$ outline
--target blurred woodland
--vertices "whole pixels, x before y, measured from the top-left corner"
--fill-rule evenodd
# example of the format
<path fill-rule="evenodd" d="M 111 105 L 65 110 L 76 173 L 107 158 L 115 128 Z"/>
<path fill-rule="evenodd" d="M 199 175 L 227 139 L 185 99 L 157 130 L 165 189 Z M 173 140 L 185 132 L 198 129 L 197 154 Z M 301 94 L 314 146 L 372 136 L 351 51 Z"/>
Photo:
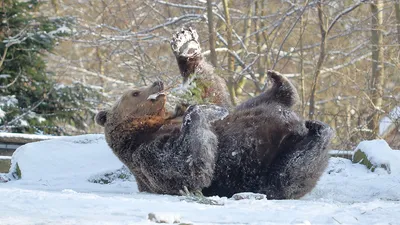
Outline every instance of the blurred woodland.
<path fill-rule="evenodd" d="M 204 56 L 215 66 L 217 74 L 225 79 L 235 104 L 259 93 L 266 83 L 266 70 L 273 69 L 285 74 L 298 89 L 301 99 L 296 109 L 305 118 L 321 120 L 331 125 L 337 132 L 332 149 L 353 149 L 362 139 L 385 138 L 394 150 L 400 148 L 400 0 L 231 0 L 94 0 L 50 0 L 38 8 L 35 13 L 49 18 L 68 17 L 74 21 L 69 35 L 59 37 L 54 48 L 45 55 L 47 70 L 52 72 L 57 82 L 67 85 L 79 83 L 97 90 L 102 97 L 101 101 L 96 101 L 92 108 L 75 106 L 70 109 L 77 115 L 86 115 L 85 124 L 78 129 L 72 129 L 69 134 L 100 132 L 100 128 L 94 125 L 92 114 L 86 114 L 84 110 L 94 111 L 108 107 L 122 91 L 130 87 L 148 85 L 157 80 L 162 80 L 169 86 L 178 85 L 181 81 L 177 64 L 169 44 L 172 34 L 183 26 L 190 26 L 198 30 Z M 70 121 L 59 122 L 59 126 L 71 126 Z"/>

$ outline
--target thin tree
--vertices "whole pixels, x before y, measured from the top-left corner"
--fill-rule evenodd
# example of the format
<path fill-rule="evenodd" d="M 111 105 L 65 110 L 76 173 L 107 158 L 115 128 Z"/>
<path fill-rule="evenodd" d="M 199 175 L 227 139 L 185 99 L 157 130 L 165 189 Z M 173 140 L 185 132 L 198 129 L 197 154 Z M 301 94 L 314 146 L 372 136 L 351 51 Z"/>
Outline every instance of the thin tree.
<path fill-rule="evenodd" d="M 213 66 L 216 67 L 217 65 L 217 55 L 215 49 L 215 44 L 216 40 L 214 26 L 214 18 L 213 11 L 212 0 L 207 0 L 207 12 L 208 26 L 209 40 L 210 56 L 210 60 Z"/>
<path fill-rule="evenodd" d="M 228 49 L 229 51 L 233 52 L 232 28 L 229 10 L 228 0 L 223 0 L 224 16 L 225 16 L 227 37 Z M 228 80 L 228 87 L 231 98 L 232 104 L 234 105 L 238 104 L 236 102 L 235 83 L 233 75 L 229 75 Z M 228 70 L 229 74 L 233 74 L 234 70 L 235 72 L 234 63 L 235 63 L 234 58 L 232 54 L 228 54 Z"/>
<path fill-rule="evenodd" d="M 319 0 L 317 3 L 318 18 L 321 38 L 320 47 L 319 57 L 317 63 L 315 67 L 313 79 L 311 88 L 309 108 L 309 119 L 314 119 L 315 113 L 315 103 L 316 91 L 320 74 L 321 74 L 321 69 L 326 57 L 328 36 L 334 25 L 338 22 L 340 18 L 347 14 L 351 12 L 360 6 L 362 2 L 357 3 L 344 10 L 338 14 L 336 16 L 328 26 L 324 25 L 328 23 L 324 20 L 323 0 Z"/>
<path fill-rule="evenodd" d="M 400 0 L 396 0 L 395 3 L 395 8 L 396 18 L 397 34 L 398 42 L 400 45 Z"/>
<path fill-rule="evenodd" d="M 373 112 L 369 121 L 368 127 L 371 131 L 370 139 L 377 138 L 379 134 L 379 120 L 381 112 L 384 81 L 384 66 L 383 61 L 384 57 L 383 40 L 382 24 L 383 20 L 383 12 L 384 2 L 381 0 L 376 0 L 370 4 L 371 13 L 373 14 L 371 21 L 371 38 L 372 60 L 372 73 L 370 85 L 371 95 L 371 99 L 373 107 Z"/>

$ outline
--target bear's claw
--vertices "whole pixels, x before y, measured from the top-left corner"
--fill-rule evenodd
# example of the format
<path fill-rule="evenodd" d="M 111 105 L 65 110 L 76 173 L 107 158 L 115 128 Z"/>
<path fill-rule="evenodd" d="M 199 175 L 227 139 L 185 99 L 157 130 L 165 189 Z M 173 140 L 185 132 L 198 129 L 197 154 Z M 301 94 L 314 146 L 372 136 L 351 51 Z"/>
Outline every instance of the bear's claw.
<path fill-rule="evenodd" d="M 221 120 L 226 117 L 229 113 L 230 112 L 226 109 L 222 107 L 214 105 L 190 105 L 185 113 L 184 119 L 185 117 L 184 124 L 189 124 L 194 120 L 199 119 L 201 118 L 205 120 L 204 122 L 212 123 L 213 122 L 217 120 Z"/>
<path fill-rule="evenodd" d="M 281 85 L 285 83 L 290 83 L 290 81 L 283 75 L 276 71 L 272 70 L 268 70 L 267 73 L 268 77 L 276 84 L 280 84 Z"/>
<path fill-rule="evenodd" d="M 184 28 L 183 28 L 175 34 L 173 36 L 171 42 L 170 40 L 171 47 L 174 53 L 177 57 L 182 57 L 191 58 L 201 54 L 201 49 L 198 40 L 199 37 L 196 31 L 190 27 L 186 27 Z"/>
<path fill-rule="evenodd" d="M 314 133 L 320 135 L 326 131 L 330 132 L 331 128 L 326 124 L 320 121 L 310 120 L 309 120 L 305 122 L 305 125 L 308 130 L 309 128 L 309 132 Z"/>

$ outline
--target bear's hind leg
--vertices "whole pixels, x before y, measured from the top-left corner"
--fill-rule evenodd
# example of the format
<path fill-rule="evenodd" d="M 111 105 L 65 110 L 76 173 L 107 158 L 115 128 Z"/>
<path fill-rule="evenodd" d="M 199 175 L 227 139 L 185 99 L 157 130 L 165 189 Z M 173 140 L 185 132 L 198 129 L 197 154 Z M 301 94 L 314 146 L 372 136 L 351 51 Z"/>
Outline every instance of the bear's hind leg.
<path fill-rule="evenodd" d="M 272 87 L 268 88 L 266 91 L 255 97 L 250 99 L 236 107 L 237 112 L 239 110 L 252 108 L 264 104 L 279 103 L 277 104 L 283 105 L 290 108 L 298 102 L 299 98 L 296 88 L 292 84 L 288 79 L 281 74 L 275 71 L 268 70 L 268 75 L 272 82 Z"/>
<path fill-rule="evenodd" d="M 296 199 L 302 197 L 313 189 L 328 163 L 329 156 L 327 147 L 333 135 L 332 129 L 327 125 L 318 121 L 306 121 L 305 124 L 308 130 L 308 134 L 290 149 L 280 149 L 281 152 L 273 163 L 268 169 L 265 187 L 260 192 L 265 193 L 267 198 L 276 199 Z M 294 140 L 285 140 L 290 142 Z"/>

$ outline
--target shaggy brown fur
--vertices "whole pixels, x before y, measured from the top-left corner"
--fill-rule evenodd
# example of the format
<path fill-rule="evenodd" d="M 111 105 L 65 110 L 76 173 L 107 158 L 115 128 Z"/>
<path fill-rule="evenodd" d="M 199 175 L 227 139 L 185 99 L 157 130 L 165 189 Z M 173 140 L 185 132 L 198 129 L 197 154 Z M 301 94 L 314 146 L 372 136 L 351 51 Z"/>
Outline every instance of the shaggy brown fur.
<path fill-rule="evenodd" d="M 199 38 L 197 33 L 194 29 L 190 28 L 183 28 L 174 35 L 171 41 L 171 47 L 176 58 L 181 75 L 183 78 L 184 85 L 189 85 L 194 82 L 198 88 L 202 89 L 201 97 L 204 102 L 230 108 L 231 104 L 230 98 L 227 89 L 226 82 L 222 78 L 215 74 L 213 66 L 206 62 L 201 53 L 201 48 L 198 39 Z"/>
<path fill-rule="evenodd" d="M 106 140 L 114 152 L 136 177 L 140 191 L 164 194 L 177 194 L 185 187 L 192 191 L 202 190 L 204 195 L 230 196 L 238 192 L 254 192 L 266 194 L 269 199 L 288 199 L 301 197 L 312 190 L 327 164 L 328 158 L 327 146 L 332 136 L 332 131 L 326 124 L 316 121 L 303 121 L 290 109 L 298 97 L 296 91 L 287 79 L 275 72 L 269 71 L 269 76 L 273 81 L 273 87 L 244 103 L 228 115 L 228 110 L 214 105 L 202 105 L 190 106 L 186 112 L 180 128 L 168 125 L 170 120 L 159 106 L 165 104 L 165 98 L 161 97 L 149 103 L 148 96 L 162 89 L 159 83 L 141 91 L 142 96 L 134 96 L 128 91 L 111 110 L 99 113 L 96 121 L 105 127 Z"/>

